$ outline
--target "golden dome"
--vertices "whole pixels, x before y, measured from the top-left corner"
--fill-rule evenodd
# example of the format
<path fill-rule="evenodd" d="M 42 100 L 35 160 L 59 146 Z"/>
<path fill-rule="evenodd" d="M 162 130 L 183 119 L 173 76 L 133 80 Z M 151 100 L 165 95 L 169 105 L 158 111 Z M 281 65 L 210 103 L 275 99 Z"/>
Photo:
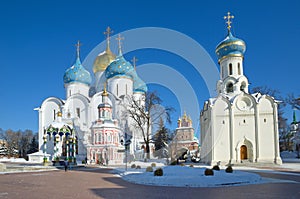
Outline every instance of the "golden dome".
<path fill-rule="evenodd" d="M 115 60 L 116 56 L 111 51 L 109 47 L 107 47 L 105 51 L 99 54 L 96 58 L 93 65 L 93 72 L 96 73 L 100 71 L 100 72 L 104 71 L 109 64 L 113 61 Z"/>

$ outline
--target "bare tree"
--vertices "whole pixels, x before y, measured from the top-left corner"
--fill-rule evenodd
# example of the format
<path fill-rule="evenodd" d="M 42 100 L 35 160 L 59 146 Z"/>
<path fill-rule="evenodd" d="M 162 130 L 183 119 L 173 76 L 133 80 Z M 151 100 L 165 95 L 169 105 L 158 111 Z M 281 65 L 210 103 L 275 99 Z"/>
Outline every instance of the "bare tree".
<path fill-rule="evenodd" d="M 171 123 L 170 117 L 170 113 L 174 110 L 170 107 L 163 107 L 162 109 L 162 101 L 156 92 L 147 92 L 145 98 L 145 103 L 143 103 L 139 100 L 135 100 L 133 96 L 130 100 L 129 106 L 127 109 L 127 115 L 134 120 L 135 124 L 135 128 L 140 130 L 142 134 L 144 141 L 146 149 L 146 158 L 149 159 L 150 157 L 150 144 L 152 132 L 151 133 L 151 128 L 154 126 L 159 124 L 159 121 L 161 117 L 165 119 L 168 123 Z"/>
<path fill-rule="evenodd" d="M 7 149 L 7 154 L 9 157 L 12 156 L 16 156 L 18 153 L 18 144 L 20 136 L 20 132 L 14 132 L 14 131 L 9 129 L 3 132 L 2 131 L 1 137 L 4 141 Z"/>
<path fill-rule="evenodd" d="M 286 102 L 290 105 L 291 105 L 293 109 L 295 109 L 300 110 L 300 98 L 295 97 L 293 93 L 290 93 L 286 99 Z"/>

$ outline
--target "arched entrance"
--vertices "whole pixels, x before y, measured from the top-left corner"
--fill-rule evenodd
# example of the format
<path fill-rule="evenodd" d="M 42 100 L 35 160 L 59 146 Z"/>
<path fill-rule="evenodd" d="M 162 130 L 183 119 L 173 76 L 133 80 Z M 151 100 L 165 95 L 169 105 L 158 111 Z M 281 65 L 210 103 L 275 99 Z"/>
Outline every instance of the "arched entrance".
<path fill-rule="evenodd" d="M 248 154 L 246 145 L 242 145 L 240 148 L 240 158 L 241 160 L 245 160 L 248 159 Z"/>

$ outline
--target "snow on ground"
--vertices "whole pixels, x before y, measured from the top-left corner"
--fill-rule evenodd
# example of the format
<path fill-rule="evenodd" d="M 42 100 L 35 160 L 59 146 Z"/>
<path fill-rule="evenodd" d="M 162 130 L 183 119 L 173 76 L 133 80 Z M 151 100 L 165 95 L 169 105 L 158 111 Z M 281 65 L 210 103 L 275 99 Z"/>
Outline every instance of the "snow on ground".
<path fill-rule="evenodd" d="M 198 166 L 190 167 L 189 165 L 183 166 L 175 165 L 177 166 L 164 166 L 163 163 L 156 163 L 156 167 L 153 167 L 153 171 L 158 168 L 163 168 L 163 176 L 154 176 L 154 172 L 146 172 L 146 167 L 151 165 L 151 162 L 147 163 L 141 162 L 133 162 L 129 164 L 127 172 L 124 168 L 119 168 L 115 170 L 118 176 L 122 177 L 125 180 L 137 184 L 160 186 L 188 187 L 209 187 L 228 186 L 241 185 L 261 183 L 263 179 L 257 174 L 242 171 L 238 171 L 234 170 L 233 173 L 225 173 L 225 167 L 221 167 L 221 171 L 214 171 L 214 176 L 205 176 L 204 172 L 207 167 L 205 166 Z M 142 167 L 141 169 L 132 169 L 131 166 L 133 164 L 138 165 Z"/>
<path fill-rule="evenodd" d="M 29 162 L 27 161 L 23 158 L 12 158 L 2 157 L 4 158 L 0 158 L 0 162 L 11 162 L 20 163 Z"/>
<path fill-rule="evenodd" d="M 116 172 L 118 176 L 123 178 L 125 180 L 136 184 L 140 184 L 158 186 L 188 187 L 213 187 L 228 186 L 247 185 L 251 184 L 272 183 L 284 182 L 295 183 L 294 181 L 289 181 L 278 179 L 262 178 L 257 174 L 246 171 L 255 171 L 272 173 L 280 172 L 270 168 L 271 169 L 266 169 L 250 167 L 244 167 L 233 166 L 233 173 L 226 173 L 225 170 L 226 167 L 220 166 L 221 170 L 219 171 L 214 171 L 214 176 L 205 176 L 204 172 L 206 168 L 212 168 L 211 166 L 199 165 L 194 164 L 194 167 L 189 167 L 189 165 L 183 166 L 164 166 L 164 162 L 158 163 L 156 161 L 156 167 L 153 167 L 153 171 L 158 168 L 163 168 L 163 176 L 154 176 L 154 172 L 146 172 L 146 167 L 151 165 L 151 162 L 135 162 L 131 162 L 128 166 L 127 172 L 124 167 L 115 169 L 114 172 Z M 300 168 L 298 163 L 288 163 L 278 166 L 274 166 L 274 168 L 286 168 L 292 171 L 298 170 L 299 172 Z M 132 169 L 131 166 L 133 164 L 141 166 L 141 169 Z M 281 171 L 280 174 L 286 174 Z M 290 175 L 292 173 L 286 173 Z M 296 175 L 300 175 L 300 174 L 294 174 Z"/>
<path fill-rule="evenodd" d="M 225 186 L 229 186 L 247 184 L 253 184 L 257 183 L 261 181 L 261 177 L 257 174 L 239 171 L 235 171 L 232 173 L 227 173 L 223 170 L 218 171 L 214 171 L 214 176 L 205 176 L 204 174 L 205 168 L 184 166 L 167 166 L 163 168 L 163 176 L 154 176 L 153 172 L 145 172 L 145 169 L 137 170 L 139 169 L 132 170 L 125 172 L 121 172 L 119 175 L 125 180 L 134 183 L 139 184 L 150 185 L 163 186 L 186 187 L 208 187 Z"/>

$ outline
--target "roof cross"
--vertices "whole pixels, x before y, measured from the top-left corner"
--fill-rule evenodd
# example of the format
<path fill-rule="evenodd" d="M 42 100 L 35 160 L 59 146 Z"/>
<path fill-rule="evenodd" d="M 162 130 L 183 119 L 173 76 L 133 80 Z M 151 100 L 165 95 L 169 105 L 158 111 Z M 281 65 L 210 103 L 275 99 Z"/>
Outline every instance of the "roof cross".
<path fill-rule="evenodd" d="M 110 40 L 110 36 L 113 32 L 113 30 L 111 30 L 111 28 L 108 26 L 105 32 L 102 33 L 107 36 L 107 43 L 108 45 Z"/>
<path fill-rule="evenodd" d="M 80 46 L 82 45 L 78 39 L 77 45 L 76 43 L 75 45 L 77 49 L 76 48 L 77 53 L 77 57 L 79 57 L 80 51 Z"/>
<path fill-rule="evenodd" d="M 228 31 L 230 31 L 231 27 L 231 23 L 232 23 L 231 19 L 235 18 L 234 17 L 232 14 L 231 16 L 229 11 L 227 14 L 227 16 L 224 16 L 224 18 L 226 21 Z"/>
<path fill-rule="evenodd" d="M 136 62 L 139 60 L 134 56 L 132 60 L 131 60 L 133 63 L 134 68 L 136 71 Z"/>
<path fill-rule="evenodd" d="M 121 44 L 122 44 L 121 40 L 124 40 L 124 37 L 121 37 L 121 34 L 118 34 L 118 37 L 115 39 L 118 40 L 118 43 L 119 55 L 123 54 L 122 53 Z"/>

